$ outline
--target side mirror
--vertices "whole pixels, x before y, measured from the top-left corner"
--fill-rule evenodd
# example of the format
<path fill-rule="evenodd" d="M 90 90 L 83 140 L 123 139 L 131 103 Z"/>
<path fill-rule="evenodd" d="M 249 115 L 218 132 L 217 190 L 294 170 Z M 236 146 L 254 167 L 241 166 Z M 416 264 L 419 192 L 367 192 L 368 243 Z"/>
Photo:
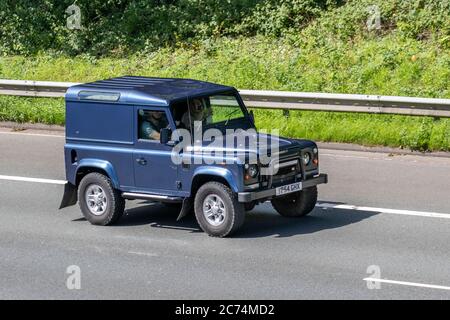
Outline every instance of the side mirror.
<path fill-rule="evenodd" d="M 160 131 L 160 143 L 162 144 L 166 144 L 170 141 L 172 132 L 171 129 L 167 128 L 162 128 Z"/>
<path fill-rule="evenodd" d="M 249 115 L 250 118 L 253 124 L 255 124 L 255 122 L 253 110 L 250 110 Z"/>

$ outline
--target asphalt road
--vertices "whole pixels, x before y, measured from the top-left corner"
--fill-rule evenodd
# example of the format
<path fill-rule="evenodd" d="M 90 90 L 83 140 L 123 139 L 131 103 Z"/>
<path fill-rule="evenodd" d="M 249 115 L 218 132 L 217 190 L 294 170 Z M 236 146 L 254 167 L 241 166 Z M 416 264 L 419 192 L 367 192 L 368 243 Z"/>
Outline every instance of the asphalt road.
<path fill-rule="evenodd" d="M 96 227 L 84 220 L 77 206 L 58 211 L 58 207 L 62 194 L 62 185 L 0 179 L 0 299 L 13 299 L 248 299 L 450 299 L 450 179 L 450 158 L 440 158 L 413 156 L 393 156 L 377 153 L 338 151 L 321 149 L 321 171 L 329 174 L 330 184 L 319 186 L 319 200 L 329 206 L 317 207 L 310 216 L 300 219 L 291 219 L 278 216 L 269 204 L 259 205 L 247 215 L 244 227 L 233 238 L 219 239 L 209 237 L 200 231 L 193 216 L 176 223 L 176 213 L 160 205 L 136 201 L 128 202 L 126 214 L 116 226 Z M 64 180 L 62 147 L 64 142 L 63 137 L 7 133 L 0 129 L 0 175 Z M 81 289 L 69 290 L 66 285 L 67 269 L 72 264 L 81 269 Z M 379 289 L 369 289 L 365 278 L 374 275 L 366 270 L 373 265 L 379 268 L 381 279 L 394 282 L 381 284 Z"/>

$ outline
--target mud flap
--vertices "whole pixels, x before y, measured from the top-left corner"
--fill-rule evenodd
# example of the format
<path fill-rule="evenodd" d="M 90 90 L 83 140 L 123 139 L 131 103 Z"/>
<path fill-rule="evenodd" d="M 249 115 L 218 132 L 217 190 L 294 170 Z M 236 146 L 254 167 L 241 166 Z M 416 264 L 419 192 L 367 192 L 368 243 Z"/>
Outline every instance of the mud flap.
<path fill-rule="evenodd" d="M 193 201 L 192 197 L 188 197 L 183 200 L 182 207 L 179 214 L 177 218 L 177 221 L 184 217 L 192 210 L 193 206 Z"/>
<path fill-rule="evenodd" d="M 70 206 L 75 205 L 77 201 L 77 187 L 74 185 L 68 182 L 64 185 L 64 193 L 59 209 L 61 209 Z"/>

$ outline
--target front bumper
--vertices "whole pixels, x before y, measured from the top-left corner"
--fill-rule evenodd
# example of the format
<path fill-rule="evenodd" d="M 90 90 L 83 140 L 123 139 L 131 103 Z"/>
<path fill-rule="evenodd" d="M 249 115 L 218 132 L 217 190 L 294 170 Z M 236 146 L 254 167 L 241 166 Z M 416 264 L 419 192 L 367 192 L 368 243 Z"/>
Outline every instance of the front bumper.
<path fill-rule="evenodd" d="M 249 202 L 262 199 L 276 197 L 276 188 L 271 188 L 271 189 L 259 191 L 241 192 L 238 193 L 238 202 Z M 328 182 L 328 178 L 327 174 L 319 174 L 318 176 L 302 181 L 302 190 L 319 184 L 323 184 Z"/>

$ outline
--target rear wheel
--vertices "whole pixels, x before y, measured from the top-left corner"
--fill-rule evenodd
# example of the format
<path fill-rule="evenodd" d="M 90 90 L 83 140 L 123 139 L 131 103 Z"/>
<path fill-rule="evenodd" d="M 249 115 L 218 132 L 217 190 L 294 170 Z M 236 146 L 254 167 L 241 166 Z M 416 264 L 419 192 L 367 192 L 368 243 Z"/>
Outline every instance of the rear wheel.
<path fill-rule="evenodd" d="M 98 225 L 110 225 L 117 221 L 123 214 L 125 206 L 125 201 L 117 190 L 113 188 L 111 180 L 105 175 L 98 173 L 88 173 L 81 181 L 78 188 L 78 196 L 80 208 L 84 216 L 91 224 Z"/>
<path fill-rule="evenodd" d="M 196 194 L 194 202 L 194 206 L 196 218 L 202 230 L 211 236 L 220 237 L 225 237 L 231 234 L 240 228 L 244 222 L 245 214 L 244 204 L 238 202 L 236 194 L 232 192 L 230 188 L 223 184 L 218 182 L 208 182 L 200 187 Z"/>
<path fill-rule="evenodd" d="M 314 208 L 316 204 L 317 200 L 317 188 L 318 187 L 314 186 L 292 194 L 288 195 L 284 197 L 276 198 L 271 201 L 272 205 L 279 214 L 286 217 L 301 217 L 306 215 L 310 213 Z"/>

